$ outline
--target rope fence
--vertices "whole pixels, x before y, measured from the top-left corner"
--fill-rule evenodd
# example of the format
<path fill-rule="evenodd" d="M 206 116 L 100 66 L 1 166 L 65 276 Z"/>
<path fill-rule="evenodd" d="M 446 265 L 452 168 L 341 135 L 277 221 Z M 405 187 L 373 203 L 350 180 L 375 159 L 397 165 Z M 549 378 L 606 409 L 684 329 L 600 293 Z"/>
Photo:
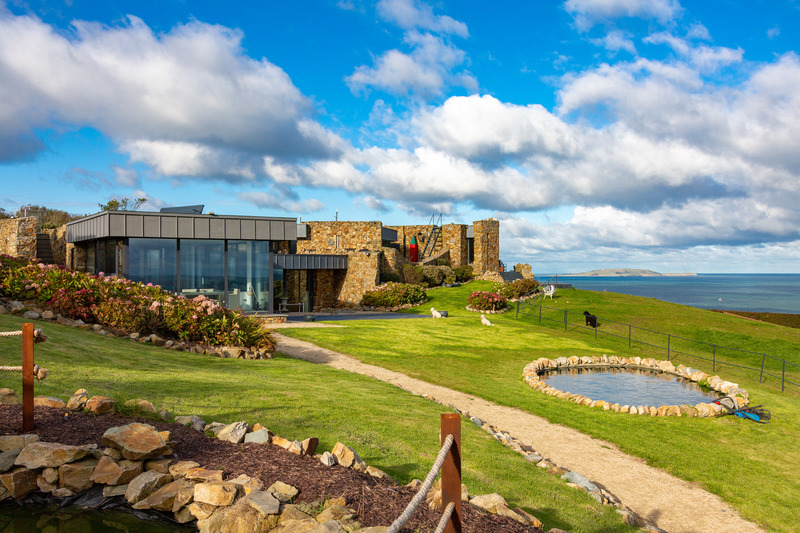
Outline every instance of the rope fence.
<path fill-rule="evenodd" d="M 428 493 L 440 471 L 442 475 L 442 498 L 443 514 L 434 533 L 460 533 L 462 520 L 461 499 L 461 466 L 460 453 L 461 443 L 460 416 L 456 414 L 441 414 L 441 448 L 427 476 L 416 494 L 400 516 L 387 528 L 386 533 L 398 533 L 403 526 L 408 522 Z"/>
<path fill-rule="evenodd" d="M 47 338 L 40 329 L 34 330 L 33 323 L 23 323 L 21 331 L 0 332 L 0 337 L 22 336 L 22 366 L 8 366 L 0 367 L 1 370 L 22 372 L 22 385 L 23 399 L 22 403 L 23 413 L 23 432 L 28 432 L 34 430 L 34 389 L 33 382 L 34 376 L 39 380 L 46 378 L 47 370 L 34 364 L 34 343 L 39 342 L 44 342 Z"/>

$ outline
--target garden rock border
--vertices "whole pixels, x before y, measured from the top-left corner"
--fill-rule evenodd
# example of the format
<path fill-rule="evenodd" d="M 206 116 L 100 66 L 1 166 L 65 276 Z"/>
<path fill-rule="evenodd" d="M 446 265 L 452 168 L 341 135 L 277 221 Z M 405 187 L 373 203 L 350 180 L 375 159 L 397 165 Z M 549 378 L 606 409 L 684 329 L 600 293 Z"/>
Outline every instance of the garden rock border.
<path fill-rule="evenodd" d="M 622 405 L 601 400 L 594 400 L 588 397 L 559 390 L 550 386 L 540 378 L 550 370 L 566 368 L 626 368 L 656 371 L 677 376 L 709 387 L 709 388 L 733 399 L 740 408 L 749 404 L 749 394 L 737 384 L 723 380 L 718 375 L 710 376 L 704 372 L 680 364 L 676 367 L 672 362 L 648 358 L 632 357 L 604 356 L 562 357 L 555 359 L 540 358 L 526 366 L 523 371 L 523 378 L 530 387 L 548 395 L 572 401 L 578 404 L 617 412 L 651 416 L 710 417 L 716 416 L 724 411 L 722 406 L 714 402 L 702 403 L 691 406 L 686 404 L 653 406 L 640 405 L 636 406 Z"/>

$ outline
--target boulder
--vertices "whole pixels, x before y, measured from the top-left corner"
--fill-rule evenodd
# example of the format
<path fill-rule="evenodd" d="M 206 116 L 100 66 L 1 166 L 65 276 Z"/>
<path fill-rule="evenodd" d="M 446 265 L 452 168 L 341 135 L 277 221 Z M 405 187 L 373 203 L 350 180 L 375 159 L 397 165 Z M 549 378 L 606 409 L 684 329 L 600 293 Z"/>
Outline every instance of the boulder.
<path fill-rule="evenodd" d="M 508 508 L 508 505 L 503 497 L 496 493 L 474 496 L 470 501 L 472 505 L 485 510 L 493 514 L 497 514 L 499 508 Z"/>
<path fill-rule="evenodd" d="M 281 502 L 271 493 L 267 491 L 255 490 L 248 494 L 241 500 L 256 510 L 260 515 L 279 514 Z"/>
<path fill-rule="evenodd" d="M 119 463 L 109 456 L 105 455 L 100 458 L 91 478 L 92 482 L 108 485 L 126 485 L 136 477 L 143 472 L 142 461 L 121 460 Z"/>
<path fill-rule="evenodd" d="M 187 479 L 195 481 L 206 482 L 222 481 L 223 470 L 218 470 L 208 469 L 200 467 L 195 467 L 185 471 L 184 476 Z"/>
<path fill-rule="evenodd" d="M 0 388 L 0 404 L 16 405 L 20 403 L 15 391 L 9 388 Z"/>
<path fill-rule="evenodd" d="M 146 471 L 136 477 L 129 483 L 125 493 L 125 497 L 129 504 L 135 504 L 149 496 L 153 492 L 160 487 L 172 481 L 172 476 L 163 474 L 153 471 Z"/>
<path fill-rule="evenodd" d="M 42 319 L 49 320 L 53 320 L 55 316 L 53 312 L 49 310 L 44 310 L 41 315 Z"/>
<path fill-rule="evenodd" d="M 59 398 L 50 396 L 34 396 L 34 406 L 41 406 L 58 408 L 62 408 L 66 407 L 66 403 Z"/>
<path fill-rule="evenodd" d="M 308 438 L 304 440 L 300 444 L 303 455 L 313 455 L 318 447 L 319 442 L 318 438 L 312 437 L 313 438 Z"/>
<path fill-rule="evenodd" d="M 49 467 L 56 468 L 64 464 L 79 460 L 87 456 L 91 450 L 96 449 L 96 445 L 91 445 L 73 446 L 56 443 L 38 442 L 34 442 L 24 447 L 15 461 L 15 465 L 20 465 L 32 469 Z"/>
<path fill-rule="evenodd" d="M 155 408 L 152 403 L 146 400 L 142 399 L 133 399 L 125 402 L 124 406 L 132 408 L 137 409 L 144 412 L 154 414 L 157 412 Z"/>
<path fill-rule="evenodd" d="M 67 408 L 71 410 L 80 410 L 85 408 L 87 401 L 89 397 L 88 392 L 84 389 L 79 389 L 71 396 L 67 403 Z"/>
<path fill-rule="evenodd" d="M 216 507 L 212 505 L 195 501 L 195 502 L 190 503 L 187 507 L 190 513 L 198 520 L 204 520 L 211 516 L 216 509 Z"/>
<path fill-rule="evenodd" d="M 601 490 L 584 476 L 576 472 L 572 471 L 568 472 L 561 476 L 561 480 L 562 479 L 570 483 L 573 483 L 580 486 L 589 492 L 597 493 Z"/>
<path fill-rule="evenodd" d="M 244 442 L 246 443 L 250 442 L 255 443 L 270 443 L 270 434 L 269 429 L 263 428 L 246 434 L 244 438 Z"/>
<path fill-rule="evenodd" d="M 169 467 L 173 460 L 172 458 L 162 457 L 151 460 L 144 461 L 144 470 L 154 470 L 160 473 L 165 474 L 169 474 Z"/>
<path fill-rule="evenodd" d="M 97 414 L 100 414 L 112 411 L 116 402 L 111 398 L 103 396 L 97 396 L 97 395 L 88 399 L 85 406 L 86 409 Z"/>
<path fill-rule="evenodd" d="M 186 476 L 187 471 L 199 467 L 199 464 L 193 461 L 179 461 L 169 466 L 169 473 L 176 479 Z"/>
<path fill-rule="evenodd" d="M 194 486 L 191 482 L 184 479 L 179 479 L 166 484 L 153 491 L 150 495 L 133 505 L 133 509 L 153 509 L 172 512 L 174 507 L 176 497 L 182 490 L 185 491 L 191 489 L 192 495 L 194 491 Z"/>
<path fill-rule="evenodd" d="M 240 443 L 244 440 L 248 427 L 247 422 L 242 421 L 238 422 L 235 422 L 224 427 L 217 433 L 217 437 L 221 440 L 227 441 L 236 444 Z"/>
<path fill-rule="evenodd" d="M 118 496 L 124 496 L 125 493 L 129 485 L 119 485 L 117 486 L 107 486 L 103 488 L 103 497 L 110 498 Z"/>
<path fill-rule="evenodd" d="M 277 481 L 265 490 L 271 493 L 282 502 L 290 502 L 299 494 L 299 490 L 296 488 L 280 481 Z"/>
<path fill-rule="evenodd" d="M 0 436 L 0 452 L 4 452 L 17 450 L 17 451 L 21 450 L 30 444 L 38 441 L 39 437 L 35 434 L 28 434 L 24 435 L 14 435 Z"/>
<path fill-rule="evenodd" d="M 25 311 L 22 315 L 22 317 L 26 319 L 33 320 L 40 318 L 40 314 L 35 311 L 31 310 L 27 310 L 29 311 Z"/>
<path fill-rule="evenodd" d="M 199 483 L 195 485 L 193 498 L 195 502 L 204 503 L 216 506 L 226 506 L 232 504 L 238 492 L 237 485 L 233 483 L 221 481 L 213 481 L 211 482 Z"/>
<path fill-rule="evenodd" d="M 252 492 L 261 490 L 263 487 L 263 483 L 259 479 L 248 476 L 243 473 L 235 478 L 227 480 L 232 483 L 234 483 L 240 486 L 240 492 L 242 492 L 246 495 Z"/>
<path fill-rule="evenodd" d="M 348 468 L 353 467 L 354 464 L 365 463 L 360 457 L 354 449 L 339 442 L 337 442 L 332 451 L 332 455 L 336 458 L 337 463 Z"/>
<path fill-rule="evenodd" d="M 320 461 L 323 465 L 328 466 L 332 466 L 336 464 L 336 460 L 330 452 L 327 451 L 322 454 L 317 456 Z"/>
<path fill-rule="evenodd" d="M 20 302 L 15 300 L 15 301 L 10 302 L 9 306 L 12 313 L 15 314 L 21 314 L 24 312 L 25 308 L 24 304 Z"/>
<path fill-rule="evenodd" d="M 124 458 L 132 460 L 144 460 L 158 457 L 170 449 L 168 444 L 160 432 L 148 424 L 132 423 L 124 426 L 110 428 L 102 435 L 102 442 L 107 446 L 120 450 Z"/>
<path fill-rule="evenodd" d="M 319 523 L 324 523 L 330 520 L 347 520 L 352 519 L 355 515 L 354 511 L 340 505 L 333 505 L 328 507 L 315 517 Z"/>
<path fill-rule="evenodd" d="M 7 471 L 14 466 L 14 463 L 21 450 L 12 450 L 0 453 L 0 474 Z"/>
<path fill-rule="evenodd" d="M 91 479 L 94 470 L 98 463 L 98 459 L 88 458 L 76 462 L 65 464 L 59 467 L 59 487 L 66 488 L 76 493 L 86 490 L 94 484 Z"/>
<path fill-rule="evenodd" d="M 39 476 L 38 471 L 22 467 L 18 467 L 0 475 L 0 482 L 12 497 L 16 499 L 21 499 L 38 489 L 37 480 Z"/>
<path fill-rule="evenodd" d="M 227 511 L 219 533 L 234 533 L 256 531 L 262 530 L 259 526 L 262 518 L 258 511 L 247 504 L 242 502 L 238 502 Z"/>
<path fill-rule="evenodd" d="M 194 415 L 189 416 L 178 416 L 174 418 L 176 423 L 192 427 L 192 429 L 202 432 L 206 425 L 205 421 L 201 418 Z"/>

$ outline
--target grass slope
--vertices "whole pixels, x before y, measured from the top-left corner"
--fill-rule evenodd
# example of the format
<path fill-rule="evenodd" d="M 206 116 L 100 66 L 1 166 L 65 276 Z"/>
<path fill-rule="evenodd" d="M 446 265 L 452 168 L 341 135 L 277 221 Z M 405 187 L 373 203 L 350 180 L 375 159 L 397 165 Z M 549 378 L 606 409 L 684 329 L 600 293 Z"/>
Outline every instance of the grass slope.
<path fill-rule="evenodd" d="M 800 446 L 800 395 L 794 386 L 781 393 L 779 381 L 772 378 L 760 384 L 757 371 L 743 370 L 727 364 L 716 370 L 721 376 L 749 390 L 753 404 L 764 404 L 774 414 L 770 425 L 760 425 L 737 418 L 700 419 L 636 417 L 587 408 L 531 391 L 520 379 L 524 365 L 540 357 L 609 354 L 663 358 L 667 355 L 636 344 L 629 350 L 626 325 L 623 339 L 601 336 L 595 340 L 593 331 L 555 323 L 538 325 L 538 315 L 515 318 L 514 311 L 491 317 L 497 328 L 480 327 L 478 315 L 464 310 L 467 295 L 473 290 L 487 290 L 491 284 L 476 281 L 463 287 L 428 291 L 430 302 L 407 312 L 425 314 L 431 305 L 450 314 L 447 319 L 346 322 L 347 328 L 282 330 L 287 334 L 355 356 L 365 362 L 399 371 L 420 379 L 479 396 L 499 404 L 516 407 L 614 443 L 622 449 L 724 498 L 745 516 L 775 531 L 796 531 L 796 510 L 800 505 Z M 554 309 L 553 316 L 563 318 L 563 308 L 578 313 L 588 309 L 601 318 L 600 331 L 613 331 L 615 321 L 700 341 L 771 355 L 800 363 L 798 330 L 640 297 L 569 289 L 544 305 Z M 733 350 L 708 347 L 703 348 L 709 358 L 716 349 L 717 362 L 759 367 L 762 356 Z M 711 365 L 681 356 L 676 361 L 711 373 Z M 800 377 L 794 370 L 786 375 L 797 383 Z M 780 375 L 780 366 L 770 368 Z"/>
<path fill-rule="evenodd" d="M 48 336 L 47 343 L 35 345 L 35 361 L 51 371 L 46 380 L 35 384 L 36 394 L 68 398 L 78 387 L 122 401 L 142 397 L 177 414 L 196 414 L 208 421 L 261 423 L 278 434 L 290 438 L 319 437 L 321 448 L 330 450 L 337 441 L 353 446 L 368 463 L 382 469 L 401 482 L 424 478 L 438 451 L 439 416 L 444 407 L 373 379 L 283 357 L 267 361 L 230 360 L 176 352 L 54 324 L 38 322 Z M 547 529 L 556 527 L 575 532 L 632 532 L 611 509 L 596 504 L 587 494 L 575 491 L 490 438 L 486 433 L 464 420 L 462 431 L 464 481 L 472 494 L 497 492 L 505 496 L 511 506 L 521 506 L 543 521 Z M 17 365 L 21 358 L 20 337 L 0 338 L 0 365 Z M 14 389 L 21 398 L 20 373 L 0 372 L 0 386 Z M 19 329 L 23 319 L 0 314 L 0 331 Z"/>

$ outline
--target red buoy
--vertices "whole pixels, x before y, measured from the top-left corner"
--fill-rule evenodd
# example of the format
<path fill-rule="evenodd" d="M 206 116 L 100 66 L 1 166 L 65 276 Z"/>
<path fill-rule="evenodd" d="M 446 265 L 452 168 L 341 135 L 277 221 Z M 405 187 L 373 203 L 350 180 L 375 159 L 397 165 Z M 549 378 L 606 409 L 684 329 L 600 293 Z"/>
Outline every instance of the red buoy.
<path fill-rule="evenodd" d="M 410 257 L 410 262 L 417 262 L 419 258 L 419 252 L 417 243 L 416 239 L 416 235 L 412 235 L 412 239 L 409 247 Z"/>

